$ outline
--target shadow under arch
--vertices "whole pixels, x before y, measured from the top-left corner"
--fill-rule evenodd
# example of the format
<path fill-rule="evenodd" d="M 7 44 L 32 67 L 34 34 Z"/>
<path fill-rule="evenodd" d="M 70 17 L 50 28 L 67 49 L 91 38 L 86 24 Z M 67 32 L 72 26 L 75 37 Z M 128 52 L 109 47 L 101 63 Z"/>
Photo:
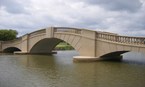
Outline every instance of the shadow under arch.
<path fill-rule="evenodd" d="M 116 61 L 121 60 L 122 60 L 123 56 L 121 55 L 123 54 L 131 51 L 114 51 L 116 52 L 112 52 L 102 55 L 100 58 L 103 60 L 116 60 L 114 61 L 118 60 Z"/>
<path fill-rule="evenodd" d="M 56 38 L 46 38 L 44 39 L 43 39 L 39 41 L 30 49 L 30 53 L 33 54 L 50 54 L 54 53 L 52 52 L 55 47 L 61 42 L 63 41 L 67 43 L 72 46 L 71 44 L 63 40 Z M 73 48 L 75 49 L 74 46 Z"/>
<path fill-rule="evenodd" d="M 16 51 L 21 51 L 19 48 L 15 47 L 9 47 L 5 49 L 4 48 L 3 53 L 14 53 Z"/>

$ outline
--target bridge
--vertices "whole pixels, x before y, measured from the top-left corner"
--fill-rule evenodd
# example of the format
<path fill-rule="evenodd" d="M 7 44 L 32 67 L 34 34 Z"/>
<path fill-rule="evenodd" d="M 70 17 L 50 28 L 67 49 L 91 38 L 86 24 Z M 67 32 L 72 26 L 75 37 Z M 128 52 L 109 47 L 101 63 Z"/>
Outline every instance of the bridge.
<path fill-rule="evenodd" d="M 119 35 L 114 33 L 104 32 L 89 30 L 85 29 L 81 29 L 64 27 L 50 27 L 48 28 L 42 29 L 25 35 L 17 39 L 10 41 L 1 41 L 0 44 L 0 51 L 5 53 L 10 52 L 25 54 L 51 54 L 56 45 L 62 41 L 64 41 L 71 45 L 79 54 L 79 56 L 74 56 L 73 59 L 75 61 L 87 61 L 106 60 L 118 60 L 122 59 L 122 58 L 121 54 L 133 51 L 143 53 L 145 54 L 145 38 L 143 37 L 139 37 L 121 36 Z"/>

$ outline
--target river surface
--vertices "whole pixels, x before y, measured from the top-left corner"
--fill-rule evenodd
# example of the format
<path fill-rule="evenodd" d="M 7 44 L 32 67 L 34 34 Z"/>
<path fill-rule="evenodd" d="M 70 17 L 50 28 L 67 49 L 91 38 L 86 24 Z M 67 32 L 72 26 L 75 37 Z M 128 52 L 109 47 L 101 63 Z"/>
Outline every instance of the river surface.
<path fill-rule="evenodd" d="M 86 63 L 74 63 L 72 60 L 74 59 L 71 57 L 78 55 L 77 52 L 73 51 L 58 51 L 58 54 L 55 54 L 51 56 L 45 55 L 0 55 L 0 87 L 145 87 L 145 55 L 133 53 L 124 54 L 124 58 L 121 62 L 117 62 L 105 61 Z"/>

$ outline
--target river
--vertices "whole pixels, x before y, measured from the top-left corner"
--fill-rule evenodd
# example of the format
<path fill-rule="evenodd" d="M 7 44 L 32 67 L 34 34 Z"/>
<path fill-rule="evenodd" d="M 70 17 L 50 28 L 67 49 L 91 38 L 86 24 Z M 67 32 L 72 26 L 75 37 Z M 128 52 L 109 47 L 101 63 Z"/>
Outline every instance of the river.
<path fill-rule="evenodd" d="M 71 57 L 78 55 L 76 51 L 58 51 L 58 53 L 51 56 L 45 55 L 4 55 L 0 55 L 0 87 L 145 87 L 145 55 L 134 53 L 130 53 L 124 54 L 124 59 L 120 62 L 103 61 L 84 63 L 74 63 L 72 60 L 74 59 Z"/>

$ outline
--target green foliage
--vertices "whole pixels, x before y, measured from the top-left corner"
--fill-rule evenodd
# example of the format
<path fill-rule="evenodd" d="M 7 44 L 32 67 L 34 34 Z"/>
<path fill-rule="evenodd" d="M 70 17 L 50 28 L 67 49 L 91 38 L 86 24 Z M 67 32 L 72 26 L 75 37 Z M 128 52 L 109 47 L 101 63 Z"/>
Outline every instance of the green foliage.
<path fill-rule="evenodd" d="M 58 50 L 73 50 L 74 48 L 72 46 L 65 42 L 61 42 L 53 49 Z"/>
<path fill-rule="evenodd" d="M 19 33 L 15 30 L 13 30 L 9 29 L 11 30 L 6 30 L 2 29 L 1 31 L 0 29 L 0 41 L 6 41 L 16 39 L 16 38 L 18 34 Z"/>

